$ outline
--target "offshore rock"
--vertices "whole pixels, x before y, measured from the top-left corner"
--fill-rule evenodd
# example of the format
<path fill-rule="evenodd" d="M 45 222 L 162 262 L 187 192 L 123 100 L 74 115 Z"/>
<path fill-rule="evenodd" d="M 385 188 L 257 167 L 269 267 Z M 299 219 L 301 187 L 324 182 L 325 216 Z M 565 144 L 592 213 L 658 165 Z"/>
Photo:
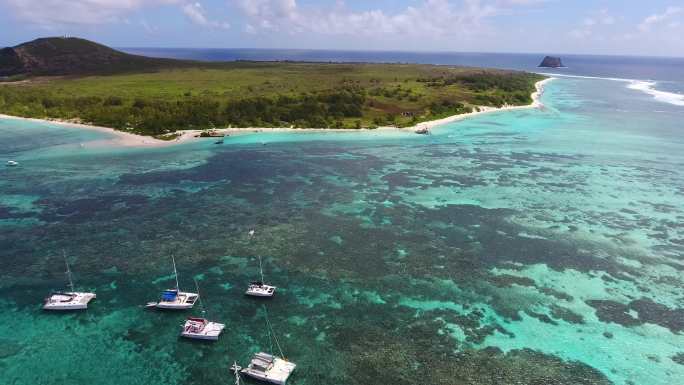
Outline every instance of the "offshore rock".
<path fill-rule="evenodd" d="M 562 63 L 561 58 L 559 57 L 546 56 L 540 64 L 539 67 L 552 68 L 557 68 L 564 67 Z"/>

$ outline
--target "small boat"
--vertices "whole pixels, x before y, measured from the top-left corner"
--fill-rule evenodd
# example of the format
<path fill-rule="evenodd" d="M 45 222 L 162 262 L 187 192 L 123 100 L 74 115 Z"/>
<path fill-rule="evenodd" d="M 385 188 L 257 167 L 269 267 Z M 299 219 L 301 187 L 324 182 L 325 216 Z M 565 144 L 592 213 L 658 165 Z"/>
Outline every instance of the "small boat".
<path fill-rule="evenodd" d="M 241 373 L 258 380 L 278 385 L 285 385 L 287 380 L 295 369 L 297 365 L 284 358 L 278 357 L 272 354 L 263 352 L 260 352 L 255 354 L 247 367 L 240 370 Z M 285 357 L 268 318 L 268 314 L 265 307 L 264 308 L 267 328 L 269 336 L 276 344 L 280 352 L 281 356 Z M 234 364 L 232 368 L 234 371 L 240 367 Z"/>
<path fill-rule="evenodd" d="M 261 256 L 258 256 L 259 262 L 261 281 L 254 281 L 250 282 L 246 291 L 245 295 L 256 297 L 273 297 L 275 293 L 276 287 L 265 283 L 262 265 L 262 261 Z M 255 230 L 250 230 L 249 234 L 250 238 L 254 236 Z"/>
<path fill-rule="evenodd" d="M 276 287 L 265 283 L 262 265 L 262 260 L 260 255 L 258 258 L 259 262 L 261 281 L 253 281 L 249 284 L 245 294 L 249 296 L 258 297 L 273 297 L 276 291 Z M 250 230 L 248 234 L 251 239 L 254 235 L 256 230 Z"/>
<path fill-rule="evenodd" d="M 49 297 L 45 298 L 43 308 L 45 310 L 63 311 L 74 310 L 82 310 L 87 309 L 88 304 L 91 300 L 96 298 L 96 294 L 87 292 L 75 292 L 71 271 L 66 257 L 66 253 L 64 251 L 63 253 L 66 269 L 66 274 L 68 279 L 68 283 L 70 291 L 64 292 L 52 292 Z"/>
<path fill-rule="evenodd" d="M 210 321 L 204 318 L 189 317 L 182 327 L 181 336 L 186 338 L 203 340 L 216 341 L 219 337 L 226 325 Z"/>
<path fill-rule="evenodd" d="M 421 135 L 425 135 L 429 134 L 429 130 L 428 126 L 424 126 L 419 128 L 414 132 L 417 134 Z"/>
<path fill-rule="evenodd" d="M 181 330 L 181 336 L 186 338 L 203 340 L 216 341 L 219 337 L 226 325 L 219 323 L 210 321 L 205 318 L 192 317 L 188 317 Z M 207 313 L 200 298 L 200 305 L 202 308 L 202 313 Z M 199 296 L 199 288 L 196 281 L 195 282 L 197 292 Z"/>
<path fill-rule="evenodd" d="M 173 289 L 168 289 L 162 292 L 160 301 L 147 303 L 146 308 L 153 308 L 171 310 L 184 310 L 192 308 L 200 296 L 196 293 L 184 292 L 180 291 L 177 271 L 174 257 L 172 257 L 175 278 L 176 280 L 176 287 Z"/>
<path fill-rule="evenodd" d="M 242 368 L 241 373 L 258 380 L 279 385 L 285 385 L 287 380 L 296 367 L 296 364 L 264 352 L 260 352 L 255 354 L 247 368 Z"/>
<path fill-rule="evenodd" d="M 226 137 L 222 137 L 213 144 L 217 144 L 216 145 L 224 144 L 224 138 Z"/>
<path fill-rule="evenodd" d="M 10 160 L 6 162 L 6 165 L 10 167 L 15 167 L 19 165 L 19 163 L 15 161 L 11 160 Z"/>

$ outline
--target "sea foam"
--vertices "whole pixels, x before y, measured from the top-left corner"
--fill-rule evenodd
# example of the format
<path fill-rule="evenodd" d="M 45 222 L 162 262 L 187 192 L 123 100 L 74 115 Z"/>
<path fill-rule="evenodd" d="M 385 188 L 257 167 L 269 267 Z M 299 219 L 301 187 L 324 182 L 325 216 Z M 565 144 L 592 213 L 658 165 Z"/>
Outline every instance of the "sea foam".
<path fill-rule="evenodd" d="M 650 81 L 641 81 L 635 80 L 630 82 L 628 88 L 641 91 L 653 96 L 656 100 L 667 103 L 679 106 L 684 106 L 684 95 L 675 93 L 658 90 L 655 87 L 657 83 Z"/>
<path fill-rule="evenodd" d="M 684 95 L 677 93 L 664 91 L 656 89 L 657 82 L 653 81 L 648 81 L 633 79 L 619 78 L 572 75 L 549 73 L 540 73 L 545 75 L 554 76 L 574 78 L 606 80 L 624 82 L 630 83 L 626 86 L 630 89 L 641 91 L 654 97 L 657 101 L 679 106 L 684 106 Z"/>

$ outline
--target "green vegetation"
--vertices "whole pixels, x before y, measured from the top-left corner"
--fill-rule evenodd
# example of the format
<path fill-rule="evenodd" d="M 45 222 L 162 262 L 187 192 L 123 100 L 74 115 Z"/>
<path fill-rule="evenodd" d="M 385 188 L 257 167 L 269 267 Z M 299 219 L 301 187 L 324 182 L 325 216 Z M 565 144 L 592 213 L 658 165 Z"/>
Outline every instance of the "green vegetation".
<path fill-rule="evenodd" d="M 356 128 L 386 125 L 409 126 L 420 122 L 468 112 L 477 106 L 521 105 L 530 103 L 534 85 L 543 76 L 520 72 L 422 65 L 378 64 L 347 64 L 250 62 L 196 64 L 191 68 L 164 69 L 153 72 L 71 77 L 31 78 L 27 81 L 0 83 L 0 113 L 26 117 L 72 119 L 147 135 L 164 135 L 180 129 L 205 129 L 217 127 L 269 127 Z"/>

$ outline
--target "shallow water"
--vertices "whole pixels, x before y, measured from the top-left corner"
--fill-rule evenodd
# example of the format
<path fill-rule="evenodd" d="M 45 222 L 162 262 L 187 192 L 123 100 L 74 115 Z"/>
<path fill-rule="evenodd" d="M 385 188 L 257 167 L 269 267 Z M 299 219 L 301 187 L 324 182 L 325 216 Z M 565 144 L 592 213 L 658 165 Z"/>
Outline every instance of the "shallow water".
<path fill-rule="evenodd" d="M 0 169 L 0 292 L 0 372 L 9 384 L 222 384 L 230 381 L 229 366 L 234 359 L 245 364 L 251 352 L 271 348 L 265 331 L 263 302 L 242 297 L 245 284 L 259 273 L 256 255 L 263 255 L 266 278 L 281 288 L 268 305 L 268 313 L 287 356 L 299 365 L 292 384 L 453 383 L 636 384 L 670 385 L 684 382 L 684 336 L 684 138 L 681 134 L 684 109 L 628 88 L 625 82 L 564 77 L 549 84 L 543 98 L 545 109 L 494 113 L 443 126 L 427 137 L 382 133 L 259 134 L 230 137 L 222 147 L 203 141 L 159 149 L 107 149 L 89 147 L 88 142 L 102 138 L 102 134 L 16 121 L 0 121 L 0 154 L 20 161 L 20 167 Z M 178 340 L 179 326 L 187 314 L 147 312 L 140 307 L 173 282 L 170 257 L 176 255 L 182 288 L 192 289 L 197 278 L 209 316 L 227 323 L 226 333 L 213 345 Z M 67 250 L 78 287 L 97 291 L 98 297 L 85 313 L 56 315 L 40 312 L 41 299 L 50 289 L 64 287 L 60 250 Z M 251 241 L 246 232 L 255 227 L 257 236 Z"/>

